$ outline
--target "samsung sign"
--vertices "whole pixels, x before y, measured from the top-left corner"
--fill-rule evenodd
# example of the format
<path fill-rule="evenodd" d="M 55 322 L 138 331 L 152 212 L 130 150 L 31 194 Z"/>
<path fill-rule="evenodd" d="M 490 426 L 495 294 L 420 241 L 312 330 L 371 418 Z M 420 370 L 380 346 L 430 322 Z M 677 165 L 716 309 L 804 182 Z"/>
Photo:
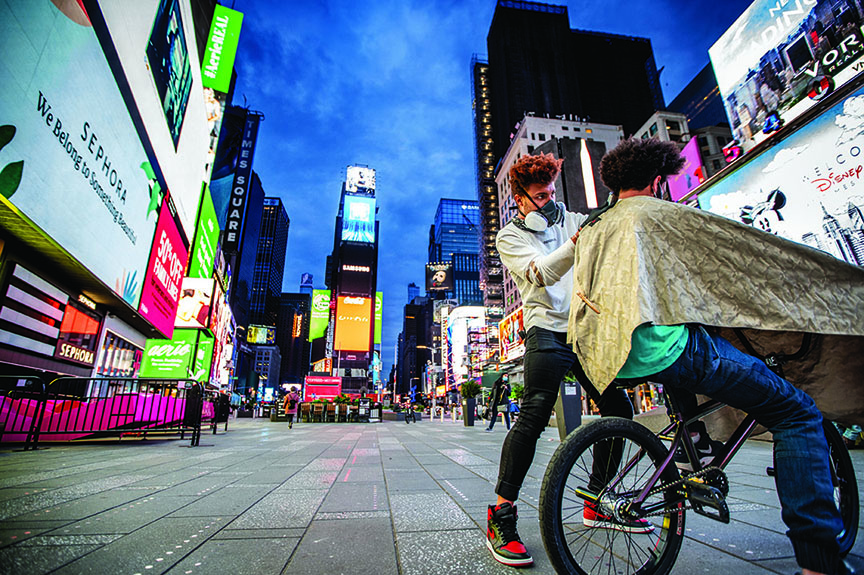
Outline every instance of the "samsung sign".
<path fill-rule="evenodd" d="M 204 86 L 222 92 L 228 93 L 242 24 L 243 14 L 217 4 L 215 10 L 207 43 L 204 59 L 202 63 L 202 82 Z"/>
<path fill-rule="evenodd" d="M 244 216 L 246 199 L 252 170 L 252 161 L 260 117 L 253 113 L 248 113 L 241 142 L 235 175 L 230 197 L 223 244 L 223 250 L 227 253 L 236 253 L 238 249 Z"/>

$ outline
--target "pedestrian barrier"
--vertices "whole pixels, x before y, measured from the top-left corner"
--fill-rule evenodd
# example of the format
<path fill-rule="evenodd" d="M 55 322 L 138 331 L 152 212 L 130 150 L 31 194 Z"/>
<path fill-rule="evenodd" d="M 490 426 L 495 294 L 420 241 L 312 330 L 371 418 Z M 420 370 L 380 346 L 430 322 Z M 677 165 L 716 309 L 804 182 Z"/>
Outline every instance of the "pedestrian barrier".
<path fill-rule="evenodd" d="M 36 449 L 41 438 L 49 435 L 51 441 L 67 441 L 108 437 L 168 435 L 179 435 L 183 440 L 188 432 L 191 436 L 191 446 L 197 446 L 200 440 L 202 421 L 212 422 L 214 433 L 216 422 L 214 402 L 204 400 L 203 386 L 195 380 L 167 380 L 128 378 L 83 378 L 61 377 L 46 384 L 37 378 L 6 376 L 0 378 L 0 442 L 25 442 L 25 450 Z"/>

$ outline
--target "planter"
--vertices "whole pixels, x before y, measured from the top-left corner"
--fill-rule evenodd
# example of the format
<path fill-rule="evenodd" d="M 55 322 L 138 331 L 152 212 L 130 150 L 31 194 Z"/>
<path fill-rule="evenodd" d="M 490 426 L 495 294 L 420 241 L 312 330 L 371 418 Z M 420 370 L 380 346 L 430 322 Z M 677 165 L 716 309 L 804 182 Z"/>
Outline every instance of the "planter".
<path fill-rule="evenodd" d="M 476 409 L 476 398 L 463 398 L 462 404 L 463 410 L 463 422 L 465 426 L 474 426 L 475 413 Z"/>

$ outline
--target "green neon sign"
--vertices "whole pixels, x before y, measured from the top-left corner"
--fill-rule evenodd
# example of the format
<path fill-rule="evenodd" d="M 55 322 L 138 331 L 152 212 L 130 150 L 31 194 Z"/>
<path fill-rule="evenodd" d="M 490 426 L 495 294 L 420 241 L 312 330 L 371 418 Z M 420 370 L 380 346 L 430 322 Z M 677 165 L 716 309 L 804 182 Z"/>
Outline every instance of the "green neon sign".
<path fill-rule="evenodd" d="M 222 92 L 228 93 L 244 14 L 217 4 L 216 5 L 202 65 L 202 82 L 204 86 Z"/>
<path fill-rule="evenodd" d="M 376 292 L 375 305 L 375 321 L 374 344 L 379 345 L 381 344 L 381 340 L 383 317 L 383 292 Z"/>

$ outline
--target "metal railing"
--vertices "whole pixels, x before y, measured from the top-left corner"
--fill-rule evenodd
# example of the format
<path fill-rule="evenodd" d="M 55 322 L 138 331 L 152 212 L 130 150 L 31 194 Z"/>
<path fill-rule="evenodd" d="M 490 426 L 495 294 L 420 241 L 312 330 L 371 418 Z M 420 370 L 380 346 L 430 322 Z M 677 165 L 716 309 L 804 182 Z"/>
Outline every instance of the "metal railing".
<path fill-rule="evenodd" d="M 199 445 L 203 418 L 211 421 L 215 431 L 215 420 L 212 402 L 204 402 L 204 389 L 196 380 L 168 380 L 129 378 L 84 378 L 60 377 L 46 384 L 36 377 L 0 377 L 0 442 L 25 442 L 25 450 L 36 449 L 41 438 L 48 436 L 51 441 L 67 441 L 108 437 L 168 435 L 179 435 L 184 440 L 187 433 L 191 435 L 191 446 Z"/>

